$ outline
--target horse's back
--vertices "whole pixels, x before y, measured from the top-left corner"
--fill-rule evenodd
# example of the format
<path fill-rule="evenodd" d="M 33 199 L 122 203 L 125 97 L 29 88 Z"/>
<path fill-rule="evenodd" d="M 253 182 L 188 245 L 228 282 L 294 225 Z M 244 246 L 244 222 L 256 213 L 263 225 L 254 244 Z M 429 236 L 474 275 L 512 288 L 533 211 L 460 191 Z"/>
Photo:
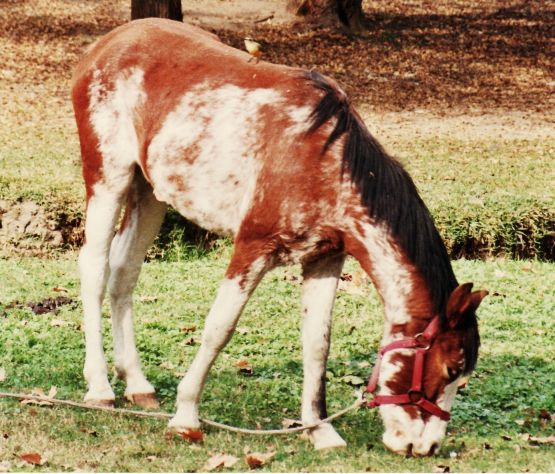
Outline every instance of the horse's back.
<path fill-rule="evenodd" d="M 99 40 L 87 53 L 77 67 L 74 79 L 73 97 L 81 139 L 87 140 L 91 134 L 83 132 L 92 124 L 97 145 L 91 148 L 104 150 L 101 159 L 94 152 L 83 154 L 84 166 L 102 168 L 106 174 L 106 159 L 124 168 L 138 165 L 153 188 L 157 198 L 170 204 L 185 216 L 203 227 L 218 233 L 235 234 L 257 195 L 259 201 L 266 190 L 268 196 L 287 189 L 288 194 L 295 193 L 295 186 L 305 189 L 312 164 L 300 158 L 311 154 L 317 156 L 320 146 L 305 139 L 311 113 L 319 95 L 300 70 L 264 62 L 254 63 L 247 53 L 225 45 L 214 35 L 197 28 L 168 20 L 146 19 L 123 25 Z"/>

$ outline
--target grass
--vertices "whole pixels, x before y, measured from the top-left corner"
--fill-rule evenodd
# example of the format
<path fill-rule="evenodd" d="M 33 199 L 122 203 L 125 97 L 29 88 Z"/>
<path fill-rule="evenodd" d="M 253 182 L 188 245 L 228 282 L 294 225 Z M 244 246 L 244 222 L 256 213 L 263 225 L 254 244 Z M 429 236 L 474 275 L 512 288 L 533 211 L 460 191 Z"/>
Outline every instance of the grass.
<path fill-rule="evenodd" d="M 434 217 L 452 255 L 469 257 L 499 255 L 547 259 L 554 259 L 555 195 L 551 185 L 555 178 L 552 163 L 555 143 L 551 140 L 479 140 L 473 141 L 420 139 L 413 141 L 399 141 L 391 152 L 401 159 L 413 176 Z M 27 199 L 41 204 L 59 221 L 77 223 L 81 222 L 84 194 L 79 164 L 77 139 L 72 126 L 65 129 L 55 127 L 39 135 L 27 131 L 16 136 L 0 136 L 0 199 L 12 203 Z M 179 236 L 184 221 L 174 216 L 166 222 L 164 235 L 156 253 L 163 254 L 175 236 Z"/>
<path fill-rule="evenodd" d="M 19 454 L 36 451 L 48 458 L 47 464 L 35 470 L 150 471 L 198 471 L 212 454 L 222 451 L 242 459 L 230 470 L 247 471 L 243 451 L 276 451 L 276 455 L 263 471 L 435 471 L 441 464 L 453 471 L 555 471 L 555 446 L 530 444 L 521 435 L 549 436 L 553 431 L 553 421 L 544 418 L 555 413 L 555 321 L 554 264 L 500 259 L 487 262 L 456 260 L 455 269 L 460 281 L 474 281 L 478 288 L 487 288 L 491 293 L 480 309 L 482 345 L 478 369 L 467 390 L 457 396 L 448 435 L 439 457 L 427 459 L 401 458 L 385 451 L 380 441 L 382 429 L 377 412 L 368 410 L 350 414 L 334 424 L 348 442 L 347 450 L 319 453 L 297 436 L 260 438 L 207 429 L 204 445 L 197 446 L 166 436 L 165 422 L 107 415 L 59 407 L 39 408 L 8 400 L 0 400 L 0 463 L 8 462 L 14 470 L 29 470 L 29 466 L 17 466 Z M 297 269 L 277 269 L 266 277 L 245 310 L 237 332 L 211 371 L 201 405 L 201 416 L 245 427 L 279 427 L 284 418 L 298 418 L 302 375 L 299 335 L 299 282 Z M 79 400 L 86 390 L 81 374 L 84 349 L 75 259 L 70 255 L 60 260 L 14 259 L 1 260 L 0 363 L 7 375 L 0 390 L 27 391 L 38 386 L 47 392 L 52 384 L 58 387 L 58 397 Z M 173 411 L 177 383 L 196 352 L 201 329 L 229 255 L 229 247 L 224 246 L 202 257 L 180 262 L 151 262 L 146 264 L 136 293 L 137 339 L 147 376 L 157 388 L 164 410 Z M 381 308 L 372 287 L 349 288 L 339 293 L 336 303 L 331 356 L 328 369 L 329 408 L 331 413 L 353 402 L 353 389 L 348 376 L 367 377 L 379 343 L 382 323 Z M 53 287 L 62 286 L 77 303 L 61 307 L 58 314 L 35 315 L 26 306 L 9 308 L 11 302 L 27 303 L 54 296 Z M 234 364 L 244 358 L 254 367 L 252 376 L 240 372 Z M 344 271 L 351 273 L 361 271 L 351 260 Z M 107 354 L 111 358 L 109 331 L 105 331 Z M 116 392 L 121 398 L 124 386 L 115 381 Z"/>
<path fill-rule="evenodd" d="M 436 8 L 443 12 L 441 29 L 447 28 L 450 33 L 437 35 L 438 19 L 422 16 L 418 6 L 402 5 L 407 17 L 391 15 L 390 6 L 382 6 L 384 16 L 376 15 L 372 38 L 353 40 L 312 30 L 300 36 L 283 28 L 258 31 L 268 35 L 268 59 L 283 64 L 303 64 L 309 68 L 316 65 L 350 88 L 361 105 L 375 111 L 388 110 L 388 104 L 402 102 L 398 109 L 411 110 L 426 107 L 439 114 L 449 110 L 467 110 L 473 104 L 497 104 L 493 112 L 503 114 L 503 110 L 536 110 L 541 117 L 549 103 L 543 31 L 550 25 L 548 11 L 538 6 L 500 9 L 495 16 L 483 5 L 473 5 L 477 12 L 464 14 L 469 22 L 458 22 L 461 5 L 440 1 Z M 35 2 L 11 2 L 0 16 L 0 52 L 6 63 L 0 74 L 0 185 L 0 201 L 6 201 L 7 207 L 22 200 L 31 200 L 45 207 L 60 226 L 81 224 L 84 194 L 79 161 L 79 147 L 69 97 L 71 71 L 85 48 L 98 37 L 129 18 L 129 2 L 79 2 L 39 0 Z M 553 191 L 555 139 L 518 140 L 506 134 L 486 140 L 470 136 L 464 140 L 420 138 L 399 140 L 389 151 L 406 163 L 432 212 L 452 254 L 458 257 L 501 255 L 554 260 L 555 195 Z M 182 242 L 175 215 L 166 221 L 165 233 L 153 254 L 173 257 L 175 241 Z M 388 48 L 373 36 L 404 34 L 403 48 Z M 224 39 L 242 47 L 243 33 L 222 30 Z M 68 231 L 66 241 L 67 246 L 78 244 L 80 233 Z M 507 46 L 515 36 L 523 50 L 504 47 L 500 37 L 508 39 Z M 349 68 L 343 73 L 333 72 L 338 56 Z M 464 48 L 465 54 L 477 54 L 461 61 L 460 38 L 471 42 Z M 409 72 L 423 82 L 407 81 L 400 76 Z M 436 54 L 429 55 L 429 38 L 435 38 Z M 478 78 L 470 93 L 458 89 Z M 534 28 L 524 27 L 521 18 L 534 20 Z M 466 30 L 475 21 L 479 21 L 481 28 Z M 518 83 L 516 71 L 521 71 L 523 84 Z M 507 61 L 513 65 L 509 68 L 498 68 Z M 447 69 L 437 69 L 438 59 Z M 493 82 L 502 82 L 502 87 L 491 87 Z M 388 79 L 375 82 L 378 76 Z"/>

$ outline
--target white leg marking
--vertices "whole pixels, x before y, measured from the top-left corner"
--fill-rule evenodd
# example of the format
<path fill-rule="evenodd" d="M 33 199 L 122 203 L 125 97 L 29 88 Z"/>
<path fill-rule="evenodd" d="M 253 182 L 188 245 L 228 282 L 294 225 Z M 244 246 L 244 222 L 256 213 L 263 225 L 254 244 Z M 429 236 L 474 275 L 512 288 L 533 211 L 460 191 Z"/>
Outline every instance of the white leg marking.
<path fill-rule="evenodd" d="M 113 237 L 114 227 L 120 208 L 119 201 L 112 196 L 95 196 L 90 199 L 88 204 L 85 228 L 86 242 L 80 253 L 79 262 L 81 285 L 81 295 L 84 312 L 84 324 L 86 344 L 86 353 L 84 369 L 84 375 L 87 381 L 89 389 L 85 397 L 85 401 L 100 400 L 114 400 L 115 397 L 107 378 L 107 366 L 104 356 L 102 340 L 101 308 L 108 275 L 108 255 L 109 247 Z"/>
<path fill-rule="evenodd" d="M 109 263 L 111 272 L 109 283 L 109 290 L 111 301 L 115 367 L 119 376 L 126 381 L 125 395 L 144 394 L 154 393 L 154 387 L 148 382 L 143 373 L 135 342 L 132 305 L 132 293 L 137 281 L 145 254 L 147 249 L 158 232 L 166 210 L 166 205 L 157 201 L 154 197 L 150 188 L 145 185 L 138 190 L 134 187 L 130 192 L 134 193 L 134 206 L 128 218 L 127 224 L 122 233 L 116 235 L 111 247 Z"/>
<path fill-rule="evenodd" d="M 240 276 L 233 279 L 225 279 L 221 284 L 214 302 L 206 320 L 200 348 L 186 375 L 178 386 L 177 409 L 175 416 L 169 421 L 169 426 L 178 431 L 186 429 L 197 429 L 200 425 L 198 414 L 198 406 L 202 390 L 209 370 L 221 350 L 231 337 L 243 308 L 265 270 L 264 259 L 260 259 L 251 266 L 250 278 L 243 281 Z"/>
<path fill-rule="evenodd" d="M 302 421 L 306 424 L 314 423 L 322 418 L 325 413 L 325 370 L 329 350 L 332 310 L 339 277 L 343 266 L 344 257 L 340 256 L 309 265 L 305 265 L 302 292 L 302 303 L 303 321 L 302 330 L 304 373 L 302 404 Z M 326 449 L 346 446 L 345 442 L 329 423 L 311 430 L 310 437 L 316 449 Z"/>

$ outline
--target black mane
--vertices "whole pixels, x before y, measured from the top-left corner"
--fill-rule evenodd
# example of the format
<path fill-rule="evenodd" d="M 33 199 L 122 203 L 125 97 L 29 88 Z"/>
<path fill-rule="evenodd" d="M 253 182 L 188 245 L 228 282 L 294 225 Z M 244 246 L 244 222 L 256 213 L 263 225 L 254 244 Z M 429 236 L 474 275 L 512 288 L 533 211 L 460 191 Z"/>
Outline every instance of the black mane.
<path fill-rule="evenodd" d="M 357 186 L 372 219 L 386 224 L 409 259 L 421 274 L 429 289 L 435 313 L 439 315 L 444 328 L 446 323 L 445 309 L 448 297 L 457 284 L 445 246 L 436 228 L 429 212 L 419 195 L 414 182 L 399 162 L 388 155 L 367 129 L 358 115 L 351 107 L 345 95 L 327 79 L 316 71 L 312 71 L 305 73 L 313 85 L 325 93 L 311 114 L 311 122 L 308 134 L 313 133 L 335 116 L 336 122 L 333 130 L 325 142 L 322 153 L 326 152 L 342 135 L 346 134 L 342 160 L 342 173 L 349 173 L 351 181 Z M 477 348 L 476 319 L 468 328 L 465 346 L 465 352 L 467 359 L 467 370 L 472 370 L 476 362 Z"/>

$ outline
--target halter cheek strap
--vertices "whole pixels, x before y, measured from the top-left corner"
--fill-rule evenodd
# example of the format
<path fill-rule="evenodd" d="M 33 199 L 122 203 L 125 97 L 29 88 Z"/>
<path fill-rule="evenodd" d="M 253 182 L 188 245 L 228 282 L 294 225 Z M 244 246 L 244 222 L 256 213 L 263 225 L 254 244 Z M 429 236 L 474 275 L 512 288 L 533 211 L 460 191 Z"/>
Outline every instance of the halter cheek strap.
<path fill-rule="evenodd" d="M 378 359 L 375 365 L 367 385 L 366 392 L 374 394 L 377 389 L 380 370 L 383 357 L 388 351 L 403 349 L 415 349 L 415 358 L 411 386 L 408 392 L 404 394 L 394 395 L 374 395 L 373 399 L 369 401 L 368 406 L 373 408 L 381 405 L 393 404 L 394 405 L 414 405 L 431 414 L 438 417 L 444 421 L 449 421 L 450 417 L 450 413 L 442 409 L 436 404 L 426 398 L 422 389 L 424 374 L 424 364 L 427 353 L 439 330 L 439 316 L 435 316 L 424 331 L 412 337 L 395 341 L 383 347 L 379 350 Z"/>

